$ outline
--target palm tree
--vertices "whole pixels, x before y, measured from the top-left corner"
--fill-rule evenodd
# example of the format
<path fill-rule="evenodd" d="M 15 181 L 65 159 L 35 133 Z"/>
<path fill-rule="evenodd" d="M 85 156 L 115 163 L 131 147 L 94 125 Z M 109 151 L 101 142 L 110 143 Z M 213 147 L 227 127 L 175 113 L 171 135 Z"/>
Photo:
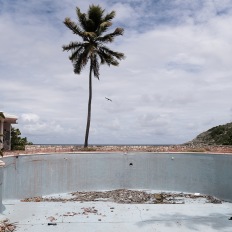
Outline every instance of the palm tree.
<path fill-rule="evenodd" d="M 63 51 L 71 51 L 71 55 L 69 57 L 73 65 L 75 74 L 80 74 L 83 69 L 89 61 L 90 66 L 89 75 L 89 91 L 88 110 L 86 130 L 85 138 L 84 147 L 88 147 L 88 141 L 91 116 L 92 88 L 92 73 L 99 80 L 99 69 L 101 64 L 105 64 L 109 65 L 118 66 L 119 64 L 118 60 L 124 59 L 124 54 L 119 52 L 114 51 L 108 48 L 105 44 L 112 42 L 116 36 L 123 35 L 124 29 L 122 28 L 116 28 L 112 33 L 106 34 L 105 33 L 112 24 L 112 20 L 115 16 L 115 11 L 104 15 L 105 10 L 104 10 L 98 5 L 90 5 L 87 13 L 82 13 L 78 7 L 76 8 L 76 12 L 78 20 L 78 23 L 72 22 L 70 18 L 65 18 L 64 23 L 73 33 L 81 38 L 82 42 L 71 42 L 67 45 L 63 45 Z"/>

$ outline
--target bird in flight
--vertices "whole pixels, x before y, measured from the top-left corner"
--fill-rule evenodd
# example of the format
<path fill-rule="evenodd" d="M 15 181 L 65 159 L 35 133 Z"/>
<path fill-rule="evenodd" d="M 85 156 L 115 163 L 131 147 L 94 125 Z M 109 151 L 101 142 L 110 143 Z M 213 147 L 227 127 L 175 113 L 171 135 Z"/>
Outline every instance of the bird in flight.
<path fill-rule="evenodd" d="M 105 96 L 106 100 L 113 102 L 112 101 L 112 100 L 106 97 Z"/>

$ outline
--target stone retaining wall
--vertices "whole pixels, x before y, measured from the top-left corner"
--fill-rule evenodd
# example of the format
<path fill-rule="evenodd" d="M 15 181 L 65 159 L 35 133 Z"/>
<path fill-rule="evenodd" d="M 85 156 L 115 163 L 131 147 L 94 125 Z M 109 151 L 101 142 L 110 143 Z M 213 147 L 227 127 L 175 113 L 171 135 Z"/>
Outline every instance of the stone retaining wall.
<path fill-rule="evenodd" d="M 218 146 L 196 145 L 180 145 L 158 146 L 123 146 L 90 146 L 87 148 L 82 147 L 84 146 L 66 145 L 27 145 L 24 152 L 23 150 L 21 153 L 42 153 L 65 152 L 77 152 L 81 151 L 112 152 L 202 152 L 225 153 L 232 153 L 232 146 Z"/>

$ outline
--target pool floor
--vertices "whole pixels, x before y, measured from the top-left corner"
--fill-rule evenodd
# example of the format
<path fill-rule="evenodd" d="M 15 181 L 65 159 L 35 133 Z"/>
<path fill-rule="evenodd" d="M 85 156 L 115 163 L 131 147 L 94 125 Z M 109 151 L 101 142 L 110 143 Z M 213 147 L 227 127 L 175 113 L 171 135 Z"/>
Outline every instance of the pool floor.
<path fill-rule="evenodd" d="M 5 208 L 0 217 L 3 219 L 8 218 L 12 223 L 16 223 L 18 232 L 28 231 L 33 232 L 53 232 L 51 231 L 62 232 L 78 231 L 85 232 L 109 232 L 131 231 L 136 232 L 140 231 L 149 232 L 153 231 L 156 232 L 164 231 L 181 232 L 197 231 L 218 232 L 231 232 L 232 224 L 232 220 L 228 220 L 232 217 L 232 203 L 224 202 L 221 204 L 217 204 L 197 202 L 182 204 L 121 204 L 110 202 L 23 202 L 16 200 L 8 200 L 3 202 Z M 54 224 L 56 225 L 49 225 L 49 223 Z"/>

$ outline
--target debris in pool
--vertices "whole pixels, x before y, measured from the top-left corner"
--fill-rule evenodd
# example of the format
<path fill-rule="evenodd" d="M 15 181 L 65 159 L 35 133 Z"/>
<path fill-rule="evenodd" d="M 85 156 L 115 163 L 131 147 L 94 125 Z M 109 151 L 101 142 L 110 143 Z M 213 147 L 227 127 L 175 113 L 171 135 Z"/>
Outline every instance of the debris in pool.
<path fill-rule="evenodd" d="M 232 217 L 230 217 L 229 220 L 232 220 Z"/>
<path fill-rule="evenodd" d="M 0 221 L 0 232 L 12 232 L 16 230 L 16 223 L 11 223 L 10 224 L 9 219 L 4 219 L 6 220 Z"/>
<path fill-rule="evenodd" d="M 81 212 L 75 213 L 77 212 L 68 212 L 62 215 L 63 216 L 65 217 L 79 215 L 86 215 L 88 217 L 89 214 L 100 215 L 100 216 L 104 216 L 106 215 L 102 215 L 100 212 L 99 214 L 97 209 L 94 208 L 96 207 L 84 207 L 80 209 L 84 210 Z"/>
<path fill-rule="evenodd" d="M 200 193 L 194 193 L 195 196 L 200 196 Z"/>
<path fill-rule="evenodd" d="M 56 220 L 55 217 L 51 216 L 46 219 L 49 220 L 51 222 L 55 221 Z"/>
<path fill-rule="evenodd" d="M 48 226 L 53 225 L 54 226 L 58 224 L 56 223 L 51 223 L 53 222 L 47 224 L 50 225 Z"/>
<path fill-rule="evenodd" d="M 211 196 L 207 196 L 206 199 L 207 199 L 207 203 L 220 204 L 222 204 L 222 201 L 221 200 Z"/>
<path fill-rule="evenodd" d="M 80 209 L 83 209 L 83 213 L 81 214 L 88 214 L 90 213 L 97 214 L 98 212 L 99 211 L 94 208 L 96 207 L 91 207 L 85 208 L 86 207 Z"/>
<path fill-rule="evenodd" d="M 72 212 L 68 212 L 62 215 L 65 216 L 74 216 L 78 214 L 81 214 L 79 213 Z"/>
<path fill-rule="evenodd" d="M 27 202 L 73 202 L 77 201 L 80 202 L 103 201 L 114 202 L 124 204 L 181 204 L 194 202 L 199 201 L 206 203 L 220 204 L 222 201 L 212 196 L 205 195 L 201 194 L 179 193 L 165 192 L 153 193 L 146 191 L 133 190 L 121 189 L 116 189 L 118 190 L 104 191 L 77 192 L 71 193 L 71 197 L 65 198 L 60 196 L 58 197 L 39 197 L 27 198 L 20 201 Z M 95 209 L 91 209 L 91 214 L 93 210 Z"/>

